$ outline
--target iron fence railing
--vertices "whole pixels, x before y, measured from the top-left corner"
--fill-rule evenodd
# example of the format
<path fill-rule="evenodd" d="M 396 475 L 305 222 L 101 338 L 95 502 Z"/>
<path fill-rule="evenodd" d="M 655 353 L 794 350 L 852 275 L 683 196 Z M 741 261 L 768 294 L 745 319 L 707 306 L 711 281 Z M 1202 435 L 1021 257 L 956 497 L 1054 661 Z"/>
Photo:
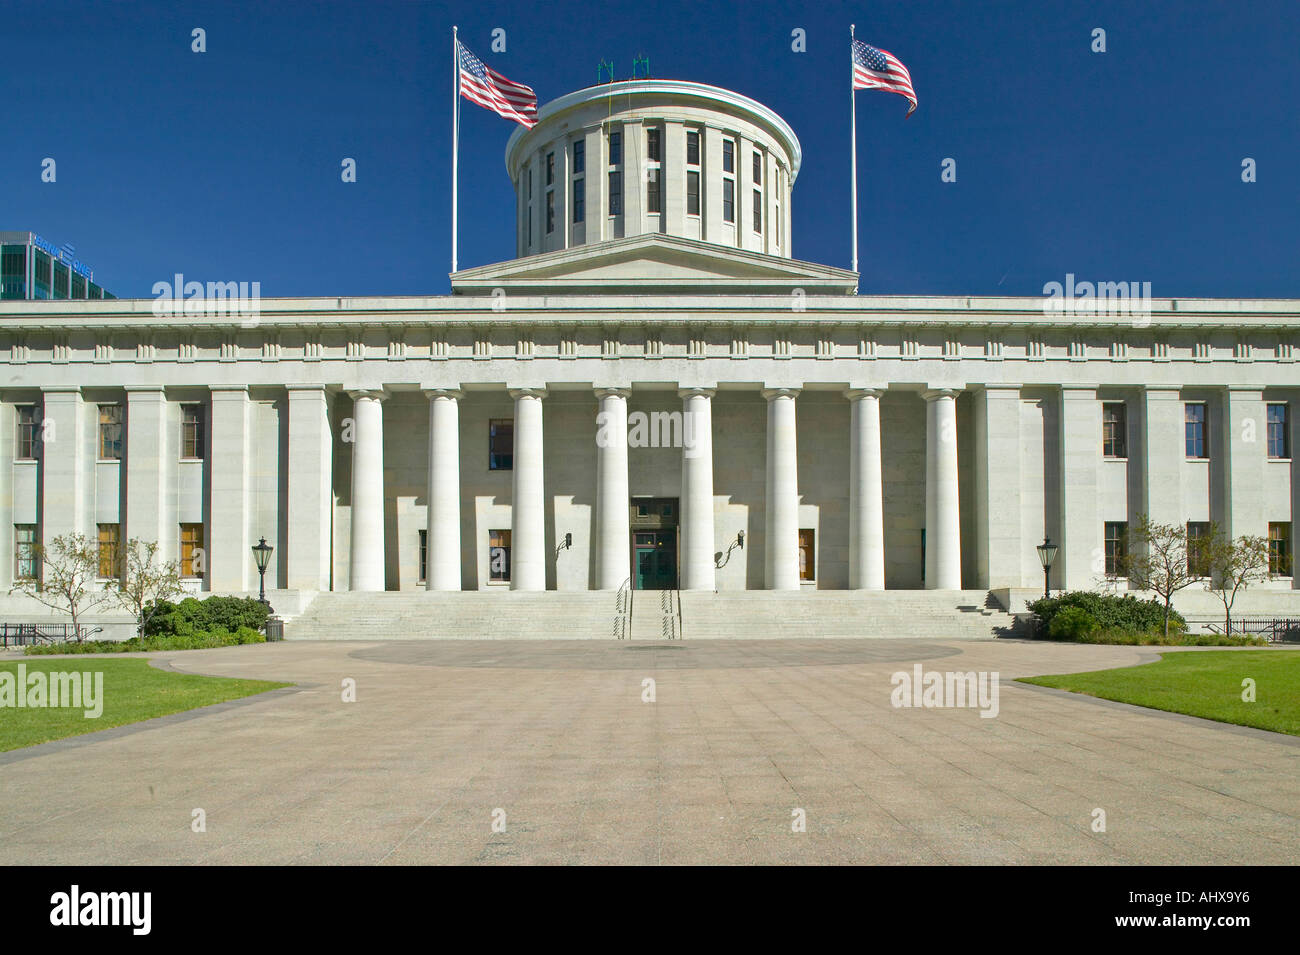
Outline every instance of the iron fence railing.
<path fill-rule="evenodd" d="M 1201 630 L 1221 634 L 1265 637 L 1270 643 L 1300 643 L 1300 618 L 1253 614 L 1241 614 L 1231 616 L 1231 627 L 1225 627 L 1225 617 L 1186 617 L 1189 631 Z"/>
<path fill-rule="evenodd" d="M 70 624 L 24 623 L 0 623 L 0 646 L 17 646 L 64 642 L 86 638 L 92 634 L 100 632 L 102 628 L 82 625 L 75 628 Z"/>

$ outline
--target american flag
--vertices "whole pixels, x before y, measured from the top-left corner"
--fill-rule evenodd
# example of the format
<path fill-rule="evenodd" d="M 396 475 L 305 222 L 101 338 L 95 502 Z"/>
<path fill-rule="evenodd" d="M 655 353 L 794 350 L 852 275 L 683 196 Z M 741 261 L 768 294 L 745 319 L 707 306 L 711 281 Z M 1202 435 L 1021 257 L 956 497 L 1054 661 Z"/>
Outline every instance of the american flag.
<path fill-rule="evenodd" d="M 898 59 L 888 52 L 871 46 L 855 39 L 852 43 L 853 89 L 881 89 L 903 95 L 909 103 L 908 116 L 917 108 L 917 100 L 908 70 Z"/>
<path fill-rule="evenodd" d="M 537 120 L 537 98 L 534 90 L 527 86 L 510 80 L 487 66 L 457 40 L 457 49 L 461 95 L 472 102 L 491 110 L 503 117 L 518 122 L 527 128 L 533 127 Z"/>

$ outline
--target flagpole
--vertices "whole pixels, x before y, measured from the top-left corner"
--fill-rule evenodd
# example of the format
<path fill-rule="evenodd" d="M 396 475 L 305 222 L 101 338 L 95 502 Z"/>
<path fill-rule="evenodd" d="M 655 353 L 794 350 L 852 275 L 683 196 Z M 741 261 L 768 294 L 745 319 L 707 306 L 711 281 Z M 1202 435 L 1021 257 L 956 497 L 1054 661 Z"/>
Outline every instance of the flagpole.
<path fill-rule="evenodd" d="M 457 27 L 453 25 L 453 59 L 454 77 L 452 177 L 451 232 L 451 272 L 455 273 L 458 267 L 457 248 L 458 184 L 458 154 L 460 91 L 460 72 Z"/>
<path fill-rule="evenodd" d="M 851 61 L 850 65 L 851 79 L 851 140 L 852 172 L 851 187 L 852 209 L 852 271 L 858 272 L 858 222 L 857 177 L 856 126 L 856 111 L 855 104 L 856 84 L 854 80 L 853 55 L 853 48 L 855 25 L 851 24 Z"/>

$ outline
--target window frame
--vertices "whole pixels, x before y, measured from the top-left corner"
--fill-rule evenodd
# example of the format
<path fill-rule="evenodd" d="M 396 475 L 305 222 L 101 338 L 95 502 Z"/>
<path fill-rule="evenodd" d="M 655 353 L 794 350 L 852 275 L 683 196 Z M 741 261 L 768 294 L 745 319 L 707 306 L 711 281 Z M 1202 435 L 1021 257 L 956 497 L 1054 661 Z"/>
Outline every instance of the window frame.
<path fill-rule="evenodd" d="M 97 405 L 98 422 L 97 429 L 97 461 L 102 462 L 120 462 L 122 458 L 124 415 L 124 409 L 122 403 L 107 403 Z M 106 453 L 106 436 L 113 433 L 116 428 L 116 437 L 110 443 L 110 447 Z M 105 420 L 105 411 L 110 412 L 110 418 L 115 416 L 116 420 Z"/>
<path fill-rule="evenodd" d="M 700 172 L 696 170 L 688 170 L 686 176 L 686 215 L 699 217 L 700 213 Z"/>
<path fill-rule="evenodd" d="M 514 433 L 514 417 L 507 418 L 490 418 L 488 424 L 488 471 L 513 471 Z M 508 461 L 501 463 L 499 459 L 505 457 L 507 452 L 497 450 L 497 441 L 504 436 L 505 432 L 497 432 L 498 425 L 509 425 L 509 442 Z"/>
<path fill-rule="evenodd" d="M 122 558 L 121 523 L 97 523 L 97 576 L 99 580 L 109 580 L 120 579 L 122 575 Z M 105 532 L 109 527 L 113 530 L 106 541 Z M 109 554 L 105 554 L 106 543 L 110 549 Z M 109 571 L 105 573 L 106 557 Z"/>
<path fill-rule="evenodd" d="M 686 165 L 698 167 L 701 165 L 700 158 L 700 151 L 701 135 L 699 130 L 686 130 Z M 694 159 L 691 158 L 693 153 Z"/>
<path fill-rule="evenodd" d="M 735 225 L 735 182 L 733 178 L 723 177 L 722 210 L 723 222 Z"/>
<path fill-rule="evenodd" d="M 816 582 L 816 528 L 800 528 L 798 532 L 798 546 L 800 562 L 799 571 L 800 584 Z M 805 535 L 807 535 L 807 541 L 805 544 Z"/>
<path fill-rule="evenodd" d="M 181 417 L 180 456 L 181 461 L 206 461 L 206 417 L 204 404 L 200 402 L 183 402 L 179 404 Z M 197 409 L 197 415 L 192 421 L 187 418 L 187 409 Z M 197 453 L 191 454 L 185 453 L 192 445 Z"/>
<path fill-rule="evenodd" d="M 1184 444 L 1185 460 L 1205 460 L 1209 459 L 1208 434 L 1209 414 L 1208 403 L 1204 401 L 1189 401 L 1184 403 Z M 1192 419 L 1191 413 L 1193 408 L 1200 408 L 1200 420 Z M 1198 429 L 1198 434 L 1193 438 L 1193 428 Z M 1201 453 L 1193 453 L 1193 446 Z"/>
<path fill-rule="evenodd" d="M 1268 402 L 1266 408 L 1266 455 L 1271 460 L 1279 460 L 1283 461 L 1292 459 L 1292 449 L 1290 445 L 1290 408 L 1288 402 Z M 1280 411 L 1280 420 L 1275 421 L 1272 416 L 1275 410 Z M 1278 429 L 1277 440 L 1277 453 L 1275 453 L 1275 436 L 1274 431 L 1275 425 Z"/>
<path fill-rule="evenodd" d="M 14 524 L 14 577 L 16 581 L 38 579 L 40 574 L 40 563 L 39 556 L 35 549 L 39 544 L 37 524 Z M 31 573 L 24 573 L 24 564 L 29 564 Z M 30 539 L 24 541 L 23 537 L 30 532 Z"/>
<path fill-rule="evenodd" d="M 647 187 L 646 202 L 646 215 L 662 215 L 662 190 L 661 186 L 662 180 L 660 167 L 647 167 L 646 183 Z"/>
<path fill-rule="evenodd" d="M 622 142 L 621 129 L 618 130 L 611 130 L 608 134 L 608 165 L 612 167 L 622 167 Z"/>
<path fill-rule="evenodd" d="M 753 189 L 752 202 L 752 208 L 751 212 L 753 217 L 752 228 L 755 234 L 761 235 L 763 232 L 763 201 L 761 189 Z"/>
<path fill-rule="evenodd" d="M 39 456 L 41 419 L 35 403 L 15 405 L 15 461 L 36 461 Z M 24 421 L 24 413 L 30 413 L 30 420 Z M 24 443 L 27 447 L 24 454 Z"/>
<path fill-rule="evenodd" d="M 1104 458 L 1114 460 L 1127 460 L 1127 404 L 1123 401 L 1104 401 L 1102 405 L 1102 453 Z M 1118 421 L 1108 420 L 1108 412 L 1118 409 Z"/>
<path fill-rule="evenodd" d="M 1128 522 L 1105 521 L 1103 528 L 1103 539 L 1104 573 L 1107 578 L 1118 579 L 1122 577 L 1122 562 L 1127 555 Z M 1112 537 L 1112 528 L 1117 529 Z"/>
<path fill-rule="evenodd" d="M 488 533 L 488 571 L 487 582 L 493 584 L 506 584 L 511 582 L 512 574 L 512 536 L 511 529 L 489 528 Z M 503 571 L 496 571 L 494 550 L 504 550 L 505 565 Z"/>
<path fill-rule="evenodd" d="M 201 522 L 180 522 L 179 527 L 179 576 L 186 580 L 203 580 L 206 575 L 206 567 L 201 567 L 196 573 L 194 568 L 195 550 L 205 553 L 206 543 L 205 525 Z M 186 540 L 187 529 L 195 529 L 194 539 Z M 201 560 L 201 564 L 206 564 L 206 560 Z"/>
<path fill-rule="evenodd" d="M 1210 540 L 1210 522 L 1200 522 L 1188 521 L 1185 525 L 1185 530 L 1187 565 L 1187 573 L 1197 579 L 1207 579 L 1211 577 L 1211 570 L 1209 562 L 1210 555 L 1204 548 L 1208 547 Z"/>
<path fill-rule="evenodd" d="M 608 174 L 608 216 L 619 216 L 623 215 L 622 200 L 623 196 L 622 179 L 622 172 L 618 170 L 611 170 Z"/>
<path fill-rule="evenodd" d="M 1291 522 L 1268 522 L 1269 573 L 1271 577 L 1291 577 L 1294 572 L 1293 526 Z"/>

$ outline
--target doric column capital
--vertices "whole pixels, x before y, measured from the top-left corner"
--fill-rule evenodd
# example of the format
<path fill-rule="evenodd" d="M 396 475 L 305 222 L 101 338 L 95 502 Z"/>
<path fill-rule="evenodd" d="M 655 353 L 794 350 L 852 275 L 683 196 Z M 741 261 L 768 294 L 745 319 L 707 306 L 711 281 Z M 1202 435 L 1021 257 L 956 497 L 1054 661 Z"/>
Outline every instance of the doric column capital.
<path fill-rule="evenodd" d="M 422 393 L 431 401 L 441 398 L 445 398 L 457 401 L 463 397 L 464 392 L 457 388 L 423 388 Z"/>
<path fill-rule="evenodd" d="M 521 398 L 533 398 L 542 399 L 547 396 L 547 389 L 543 387 L 533 387 L 531 388 L 513 388 L 508 391 L 511 398 L 517 400 Z"/>
<path fill-rule="evenodd" d="M 923 398 L 927 402 L 945 398 L 955 399 L 960 389 L 948 388 L 935 388 L 926 390 L 921 393 Z"/>
<path fill-rule="evenodd" d="M 678 396 L 683 399 L 693 397 L 700 397 L 711 398 L 715 396 L 716 392 L 716 388 L 700 387 L 682 387 L 678 389 Z"/>
<path fill-rule="evenodd" d="M 379 388 L 377 389 L 362 389 L 350 390 L 346 393 L 355 401 L 370 399 L 377 401 L 382 402 L 388 399 L 389 395 L 385 390 Z"/>
<path fill-rule="evenodd" d="M 631 389 L 627 387 L 598 387 L 594 389 L 594 395 L 598 400 L 607 397 L 619 397 L 626 399 L 630 397 L 631 393 Z"/>
<path fill-rule="evenodd" d="M 802 389 L 798 388 L 789 388 L 782 387 L 778 388 L 765 388 L 761 392 L 763 398 L 770 401 L 780 398 L 797 398 Z"/>
<path fill-rule="evenodd" d="M 865 388 L 847 388 L 844 393 L 847 398 L 852 401 L 867 398 L 872 398 L 879 399 L 885 393 L 886 389 L 882 388 Z"/>

